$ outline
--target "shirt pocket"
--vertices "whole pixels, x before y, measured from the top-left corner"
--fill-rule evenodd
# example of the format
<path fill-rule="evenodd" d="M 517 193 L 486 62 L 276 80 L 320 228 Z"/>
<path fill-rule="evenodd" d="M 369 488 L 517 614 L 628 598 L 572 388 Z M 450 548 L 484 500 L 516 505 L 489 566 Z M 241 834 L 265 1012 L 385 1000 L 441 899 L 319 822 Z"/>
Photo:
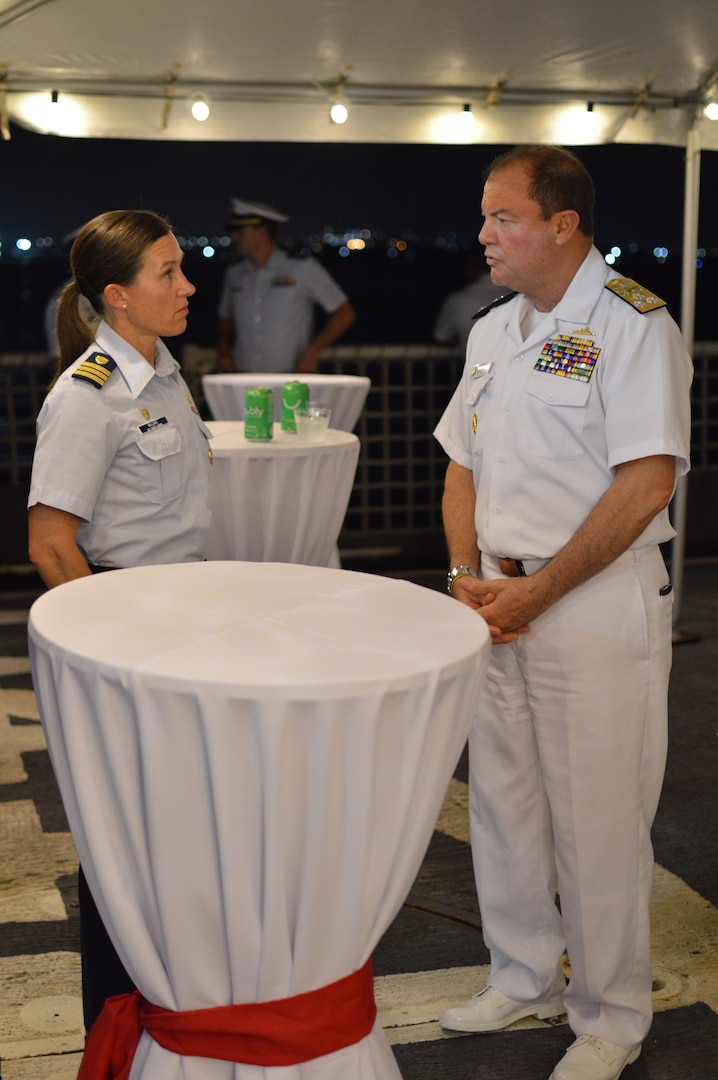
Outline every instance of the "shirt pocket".
<path fill-rule="evenodd" d="M 521 426 L 521 440 L 527 452 L 539 457 L 557 460 L 570 460 L 582 457 L 585 451 L 583 438 L 590 387 L 589 382 L 533 372 L 526 385 L 525 422 Z"/>
<path fill-rule="evenodd" d="M 149 501 L 158 504 L 168 502 L 176 498 L 182 493 L 184 485 L 184 471 L 182 465 L 182 440 L 179 430 L 173 425 L 168 423 L 157 429 L 136 435 L 136 445 L 139 452 L 139 477 L 141 491 Z"/>

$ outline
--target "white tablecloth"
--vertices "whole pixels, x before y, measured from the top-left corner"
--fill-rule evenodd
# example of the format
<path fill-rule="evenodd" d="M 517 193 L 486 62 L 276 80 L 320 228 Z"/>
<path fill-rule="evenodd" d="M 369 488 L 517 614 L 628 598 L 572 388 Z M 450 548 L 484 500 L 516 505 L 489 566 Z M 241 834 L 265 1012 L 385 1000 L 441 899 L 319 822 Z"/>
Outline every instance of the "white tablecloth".
<path fill-rule="evenodd" d="M 405 582 L 326 568 L 234 562 L 134 568 L 72 581 L 44 594 L 31 609 L 29 628 L 32 672 L 48 746 L 81 862 L 112 938 L 129 973 L 147 999 L 172 1011 L 277 999 L 324 986 L 362 967 L 395 916 L 421 864 L 447 785 L 463 746 L 488 661 L 489 635 L 482 619 L 448 596 Z M 130 1077 L 134 1080 L 395 1080 L 400 1074 L 378 1020 L 371 1034 L 353 1046 L 302 1065 L 271 1069 L 174 1055 L 143 1034 Z"/>
<path fill-rule="evenodd" d="M 210 495 L 212 518 L 206 557 L 212 560 L 236 559 L 252 561 L 302 563 L 321 566 L 338 565 L 336 545 L 352 490 L 360 449 L 358 438 L 348 432 L 329 429 L 321 443 L 302 442 L 295 433 L 284 432 L 275 423 L 273 439 L 264 443 L 244 438 L 244 423 L 236 422 L 209 422 L 213 436 L 211 443 L 214 461 L 210 479 Z"/>
<path fill-rule="evenodd" d="M 273 389 L 275 397 L 275 420 L 281 421 L 281 395 L 283 384 L 295 378 L 308 384 L 311 400 L 329 405 L 332 411 L 331 426 L 339 430 L 354 431 L 372 382 L 368 377 L 291 373 L 273 374 L 261 373 L 236 373 L 205 375 L 202 379 L 203 394 L 214 418 L 218 420 L 242 420 L 244 416 L 244 404 L 246 388 L 256 386 L 266 386 Z"/>

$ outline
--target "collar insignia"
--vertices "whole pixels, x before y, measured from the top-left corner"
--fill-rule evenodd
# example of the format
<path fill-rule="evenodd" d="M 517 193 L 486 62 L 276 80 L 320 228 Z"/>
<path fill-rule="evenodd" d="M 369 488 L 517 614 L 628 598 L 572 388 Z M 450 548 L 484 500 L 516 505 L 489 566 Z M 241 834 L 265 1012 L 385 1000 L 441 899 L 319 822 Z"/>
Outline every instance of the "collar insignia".
<path fill-rule="evenodd" d="M 515 290 L 501 296 L 492 302 L 478 310 L 472 317 L 472 320 L 477 320 L 484 317 L 486 315 L 492 310 L 512 300 L 518 294 Z"/>

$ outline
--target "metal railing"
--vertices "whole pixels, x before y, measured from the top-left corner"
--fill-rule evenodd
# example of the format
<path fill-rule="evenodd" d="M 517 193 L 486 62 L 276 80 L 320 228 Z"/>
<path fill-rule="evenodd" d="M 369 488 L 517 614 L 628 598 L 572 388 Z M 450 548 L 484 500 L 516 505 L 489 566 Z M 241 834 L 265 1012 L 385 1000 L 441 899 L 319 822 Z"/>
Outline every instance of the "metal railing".
<path fill-rule="evenodd" d="M 718 471 L 718 342 L 704 342 L 695 344 L 694 367 L 694 378 L 692 390 L 692 433 L 691 458 L 693 471 Z"/>
<path fill-rule="evenodd" d="M 0 353 L 0 485 L 16 485 L 29 482 L 35 442 L 35 422 L 52 376 L 51 366 L 45 353 Z"/>
<path fill-rule="evenodd" d="M 342 532 L 342 544 L 370 540 L 381 535 L 402 537 L 441 533 L 441 497 L 447 462 L 444 452 L 431 434 L 456 386 L 463 366 L 463 357 L 454 350 L 441 346 L 337 346 L 323 353 L 320 369 L 324 372 L 368 376 L 372 383 L 366 404 L 355 430 L 361 442 L 361 451 L 354 488 Z"/>
<path fill-rule="evenodd" d="M 405 547 L 419 540 L 434 540 L 441 535 L 441 499 L 447 457 L 431 434 L 460 378 L 464 357 L 450 347 L 430 345 L 338 345 L 324 351 L 321 363 L 322 372 L 369 376 L 372 386 L 356 429 L 362 445 L 356 479 L 340 541 L 344 548 L 397 543 Z M 0 354 L 0 485 L 26 484 L 29 480 L 35 436 L 35 421 L 51 375 L 44 353 L 16 354 Z M 718 472 L 718 342 L 702 342 L 695 345 L 695 375 L 692 397 L 692 458 L 694 475 Z M 197 384 L 209 361 L 210 351 L 185 348 L 184 371 L 190 385 Z"/>

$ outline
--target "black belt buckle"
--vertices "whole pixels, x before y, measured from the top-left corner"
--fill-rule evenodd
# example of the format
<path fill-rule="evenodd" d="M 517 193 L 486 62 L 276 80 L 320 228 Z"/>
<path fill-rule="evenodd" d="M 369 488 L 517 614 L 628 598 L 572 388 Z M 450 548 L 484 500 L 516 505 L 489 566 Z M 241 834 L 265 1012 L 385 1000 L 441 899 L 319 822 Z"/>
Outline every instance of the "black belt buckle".
<path fill-rule="evenodd" d="M 519 577 L 524 577 L 528 576 L 523 562 L 522 560 L 515 559 L 511 561 L 513 561 L 516 565 Z"/>

